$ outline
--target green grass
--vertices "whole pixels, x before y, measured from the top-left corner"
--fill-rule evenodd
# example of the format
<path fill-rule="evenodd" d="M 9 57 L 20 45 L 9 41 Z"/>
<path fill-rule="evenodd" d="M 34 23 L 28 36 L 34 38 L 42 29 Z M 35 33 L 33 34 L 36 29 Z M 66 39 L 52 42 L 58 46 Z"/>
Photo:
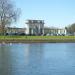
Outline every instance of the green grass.
<path fill-rule="evenodd" d="M 75 36 L 0 36 L 0 43 L 4 42 L 9 43 L 72 43 L 70 42 L 74 43 L 73 42 L 75 43 Z"/>
<path fill-rule="evenodd" d="M 33 39 L 33 40 L 37 39 L 35 40 L 39 39 L 43 40 L 46 39 L 44 40 L 49 39 L 75 39 L 75 36 L 0 36 L 0 39 Z"/>

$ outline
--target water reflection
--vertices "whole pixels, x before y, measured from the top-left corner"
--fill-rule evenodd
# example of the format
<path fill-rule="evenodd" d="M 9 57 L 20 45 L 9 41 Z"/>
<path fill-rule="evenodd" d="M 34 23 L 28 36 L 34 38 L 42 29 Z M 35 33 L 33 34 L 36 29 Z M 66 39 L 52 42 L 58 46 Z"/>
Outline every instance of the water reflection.
<path fill-rule="evenodd" d="M 31 43 L 33 44 L 13 44 L 9 45 L 11 44 L 0 45 L 0 75 L 75 75 L 75 59 L 74 61 L 75 57 L 75 43 L 67 43 L 69 44 L 64 43 L 60 44 L 61 43 L 54 44 L 56 43 L 50 44 L 52 43 L 45 43 L 39 44 L 41 43 L 35 43 L 37 44 Z"/>
<path fill-rule="evenodd" d="M 11 71 L 10 66 L 11 68 L 10 64 L 11 66 L 11 60 L 10 53 L 11 55 L 10 51 L 10 47 L 9 47 L 5 45 L 1 45 L 0 48 L 0 75 L 11 75 L 11 73 L 10 69 Z"/>
<path fill-rule="evenodd" d="M 41 71 L 40 70 L 43 70 L 41 69 L 42 63 L 43 63 L 42 60 L 43 60 L 43 46 L 41 44 L 30 44 L 28 45 L 28 50 L 29 50 L 29 61 L 27 67 L 26 68 L 28 70 L 26 72 L 28 75 L 30 75 L 31 72 L 33 75 L 36 75 L 37 73 L 39 75 Z M 34 48 L 33 47 L 34 47 Z M 28 72 L 27 72 L 28 71 Z M 32 73 L 33 72 L 33 73 Z"/>

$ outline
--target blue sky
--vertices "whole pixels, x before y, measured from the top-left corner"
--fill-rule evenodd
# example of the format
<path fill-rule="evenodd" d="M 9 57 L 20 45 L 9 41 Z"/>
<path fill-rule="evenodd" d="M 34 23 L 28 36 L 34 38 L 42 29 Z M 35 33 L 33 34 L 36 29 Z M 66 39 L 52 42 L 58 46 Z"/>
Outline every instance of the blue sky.
<path fill-rule="evenodd" d="M 17 23 L 16 25 L 20 27 L 25 27 L 26 26 L 25 21 L 25 20 L 30 19 L 41 19 L 45 20 L 45 26 L 46 26 L 61 27 L 59 28 L 64 27 L 70 24 L 75 23 L 75 0 L 13 0 L 15 3 L 16 7 L 21 8 L 21 14 L 20 18 Z"/>

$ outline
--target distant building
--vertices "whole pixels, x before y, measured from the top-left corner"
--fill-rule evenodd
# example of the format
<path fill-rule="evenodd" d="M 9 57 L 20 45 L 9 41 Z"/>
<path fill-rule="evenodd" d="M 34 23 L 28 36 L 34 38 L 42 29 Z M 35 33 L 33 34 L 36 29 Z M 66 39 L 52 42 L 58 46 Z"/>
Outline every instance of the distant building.
<path fill-rule="evenodd" d="M 26 28 L 20 28 L 12 27 L 8 27 L 6 33 L 11 34 L 13 34 L 18 33 L 16 34 L 26 33 Z"/>
<path fill-rule="evenodd" d="M 58 29 L 58 34 L 62 35 L 66 35 L 67 33 L 66 29 Z"/>
<path fill-rule="evenodd" d="M 27 20 L 26 25 L 27 23 L 27 34 L 34 35 L 40 35 L 44 34 L 44 20 Z"/>
<path fill-rule="evenodd" d="M 66 35 L 67 33 L 66 29 L 62 29 L 51 27 L 53 28 L 47 27 L 45 27 L 44 30 L 44 34 L 47 35 L 47 34 L 52 35 Z"/>

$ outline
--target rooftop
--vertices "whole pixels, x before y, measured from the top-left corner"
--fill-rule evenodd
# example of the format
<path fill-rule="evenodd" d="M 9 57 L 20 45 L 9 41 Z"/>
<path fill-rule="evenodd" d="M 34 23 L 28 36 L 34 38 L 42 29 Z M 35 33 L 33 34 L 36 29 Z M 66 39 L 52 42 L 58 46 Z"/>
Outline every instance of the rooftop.
<path fill-rule="evenodd" d="M 33 23 L 44 23 L 44 20 L 28 20 L 27 19 L 26 24 Z"/>

